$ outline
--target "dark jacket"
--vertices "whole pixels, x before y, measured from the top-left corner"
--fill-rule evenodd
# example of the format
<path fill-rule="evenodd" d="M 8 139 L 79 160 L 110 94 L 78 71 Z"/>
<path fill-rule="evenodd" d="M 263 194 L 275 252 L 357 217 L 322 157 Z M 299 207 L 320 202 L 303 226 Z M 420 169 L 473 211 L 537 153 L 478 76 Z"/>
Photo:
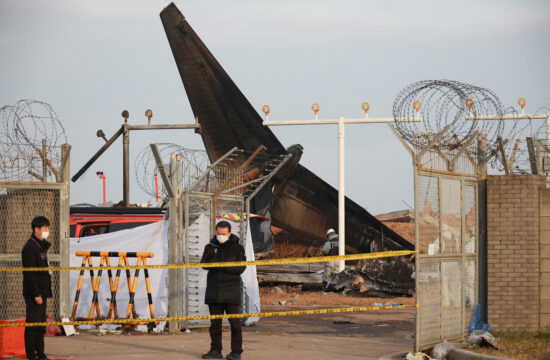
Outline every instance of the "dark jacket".
<path fill-rule="evenodd" d="M 208 268 L 207 283 L 205 297 L 205 304 L 221 303 L 241 304 L 241 280 L 240 275 L 246 268 L 244 265 L 239 267 Z M 239 244 L 239 239 L 236 235 L 232 234 L 226 243 L 220 244 L 215 236 L 205 247 L 201 263 L 218 262 L 246 261 L 245 252 L 243 246 Z"/>
<path fill-rule="evenodd" d="M 48 298 L 52 297 L 51 284 L 51 278 L 48 271 L 23 271 L 23 296 L 32 298 L 40 296 L 44 298 Z M 51 245 L 51 243 L 39 239 L 33 234 L 22 249 L 22 261 L 23 267 L 48 267 L 47 252 Z"/>

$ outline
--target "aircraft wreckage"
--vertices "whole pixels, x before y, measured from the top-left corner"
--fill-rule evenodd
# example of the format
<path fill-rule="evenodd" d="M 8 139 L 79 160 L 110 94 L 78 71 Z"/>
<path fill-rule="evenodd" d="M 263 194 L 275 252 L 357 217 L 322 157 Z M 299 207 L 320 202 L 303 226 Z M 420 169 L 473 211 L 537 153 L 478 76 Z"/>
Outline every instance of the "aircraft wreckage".
<path fill-rule="evenodd" d="M 292 158 L 272 180 L 273 184 L 264 188 L 261 195 L 254 197 L 252 212 L 271 218 L 271 223 L 267 222 L 252 224 L 253 229 L 254 251 L 259 253 L 268 251 L 274 243 L 270 228 L 273 225 L 308 238 L 324 241 L 326 229 L 338 227 L 338 191 L 299 163 L 303 148 L 299 144 L 285 148 L 268 127 L 262 125 L 263 120 L 205 45 L 173 2 L 159 14 L 193 112 L 200 125 L 200 134 L 211 162 L 215 161 L 236 146 L 251 153 L 263 144 L 267 153 L 275 155 L 292 154 Z M 350 199 L 346 198 L 346 253 L 369 252 L 385 250 L 411 250 L 415 247 Z"/>

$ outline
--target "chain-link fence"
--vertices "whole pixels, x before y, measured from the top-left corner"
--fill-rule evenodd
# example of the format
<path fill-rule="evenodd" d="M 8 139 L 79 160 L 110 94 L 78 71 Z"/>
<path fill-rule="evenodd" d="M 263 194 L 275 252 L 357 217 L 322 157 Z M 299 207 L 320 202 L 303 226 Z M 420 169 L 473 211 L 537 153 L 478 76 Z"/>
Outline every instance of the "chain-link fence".
<path fill-rule="evenodd" d="M 62 194 L 65 190 L 65 184 L 44 184 L 40 183 L 23 185 L 0 183 L 0 267 L 22 267 L 21 252 L 23 247 L 32 234 L 31 222 L 35 216 L 46 216 L 51 221 L 49 240 L 52 244 L 48 254 L 51 267 L 64 266 L 61 264 L 63 243 L 67 237 L 66 227 L 68 219 L 63 219 L 62 206 L 68 206 L 65 201 L 67 197 Z M 0 272 L 0 286 L 3 290 L 0 294 L 0 319 L 8 319 L 24 317 L 25 313 L 25 304 L 22 295 L 22 272 Z M 47 312 L 55 318 L 60 318 L 60 272 L 55 272 L 52 277 L 52 283 L 53 299 L 49 300 Z"/>

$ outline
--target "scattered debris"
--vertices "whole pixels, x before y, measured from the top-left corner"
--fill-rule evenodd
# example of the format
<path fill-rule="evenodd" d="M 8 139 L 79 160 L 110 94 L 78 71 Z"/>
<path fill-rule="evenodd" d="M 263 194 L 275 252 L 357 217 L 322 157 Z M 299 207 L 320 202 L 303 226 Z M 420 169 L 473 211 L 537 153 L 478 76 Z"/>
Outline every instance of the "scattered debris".
<path fill-rule="evenodd" d="M 489 345 L 498 350 L 498 345 L 497 340 L 492 334 L 487 331 L 479 330 L 474 330 L 470 335 L 468 339 L 462 344 L 465 345 L 484 346 Z"/>
<path fill-rule="evenodd" d="M 354 322 L 350 321 L 333 321 L 333 324 L 344 325 L 351 325 L 355 324 Z"/>
<path fill-rule="evenodd" d="M 493 334 L 493 330 L 490 325 L 486 323 L 483 319 L 482 310 L 482 308 L 480 304 L 476 304 L 473 311 L 471 321 L 469 327 L 469 334 L 472 334 L 474 331 L 479 330 L 485 331 Z"/>
<path fill-rule="evenodd" d="M 271 291 L 272 293 L 276 293 L 281 294 L 285 292 L 279 287 L 274 287 Z"/>
<path fill-rule="evenodd" d="M 414 353 L 410 352 L 406 355 L 406 360 L 432 360 L 432 358 L 426 354 L 419 352 L 412 354 Z"/>
<path fill-rule="evenodd" d="M 434 359 L 440 360 L 444 360 L 448 357 L 447 356 L 455 346 L 454 344 L 449 343 L 446 341 L 443 342 L 438 344 L 433 348 L 431 355 Z"/>

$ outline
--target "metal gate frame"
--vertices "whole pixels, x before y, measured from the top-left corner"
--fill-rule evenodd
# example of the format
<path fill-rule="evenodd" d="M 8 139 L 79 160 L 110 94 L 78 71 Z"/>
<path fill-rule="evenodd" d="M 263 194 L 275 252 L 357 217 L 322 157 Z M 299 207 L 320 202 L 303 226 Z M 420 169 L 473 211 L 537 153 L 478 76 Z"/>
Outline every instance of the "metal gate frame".
<path fill-rule="evenodd" d="M 478 301 L 478 269 L 479 239 L 478 195 L 477 179 L 469 177 L 422 171 L 415 168 L 415 249 L 419 251 L 415 259 L 416 275 L 416 293 L 418 306 L 417 310 L 416 321 L 415 351 L 423 350 L 444 340 L 456 340 L 467 335 L 468 327 L 473 308 Z M 442 180 L 452 180 L 460 182 L 460 254 L 447 254 L 429 255 L 429 250 L 422 248 L 420 243 L 421 235 L 421 214 L 419 210 L 423 207 L 420 203 L 421 197 L 419 184 L 421 177 L 425 177 L 437 180 L 438 218 L 438 239 L 443 239 Z M 443 299 L 450 296 L 450 293 L 444 294 L 445 276 L 444 265 L 457 262 L 461 270 L 458 276 L 458 284 L 453 284 L 460 287 L 460 324 L 448 322 L 450 312 L 444 312 Z M 466 201 L 465 190 L 467 186 L 473 188 L 475 216 L 475 247 L 474 252 L 466 253 Z M 438 268 L 437 273 L 439 280 L 439 299 L 437 303 L 430 297 L 431 293 L 423 290 L 429 286 L 429 273 L 428 269 L 434 266 Z M 473 284 L 467 282 L 467 265 L 473 261 L 474 265 Z M 429 320 L 428 314 L 432 315 L 439 312 L 438 329 Z M 473 298 L 465 292 L 469 284 L 474 293 Z M 454 331 L 449 332 L 444 329 L 446 321 L 448 326 L 454 325 Z M 437 334 L 435 337 L 426 334 Z M 442 246 L 442 240 L 440 240 L 440 250 Z M 470 302 L 466 303 L 468 295 Z M 432 308 L 437 304 L 437 310 Z"/>
<path fill-rule="evenodd" d="M 414 170 L 415 222 L 415 249 L 419 251 L 415 259 L 417 305 L 416 318 L 415 351 L 425 349 L 444 340 L 455 340 L 466 335 L 473 306 L 482 301 L 485 295 L 484 266 L 486 240 L 484 204 L 484 196 L 482 179 L 486 176 L 488 160 L 485 135 L 476 131 L 461 143 L 457 142 L 457 147 L 445 153 L 437 147 L 437 139 L 443 137 L 450 128 L 449 124 L 437 134 L 431 134 L 429 144 L 423 149 L 410 147 L 392 125 L 387 125 L 411 156 Z M 437 180 L 438 221 L 437 238 L 442 247 L 442 191 L 441 180 L 451 180 L 460 181 L 460 253 L 431 255 L 427 254 L 427 249 L 423 249 L 420 243 L 421 232 L 419 211 L 424 205 L 420 203 L 419 180 L 422 176 Z M 442 295 L 449 296 L 441 291 L 444 280 L 443 264 L 458 262 L 460 269 L 458 285 L 460 289 L 460 324 L 452 323 L 459 331 L 444 332 L 443 325 L 447 318 L 442 309 Z M 473 187 L 475 199 L 473 203 L 475 230 L 475 248 L 473 253 L 465 254 L 465 189 L 467 185 Z M 466 263 L 474 260 L 473 284 L 470 284 L 473 292 L 472 302 L 468 304 L 472 309 L 466 308 L 465 290 Z M 436 286 L 435 293 L 439 298 L 431 302 L 426 297 L 430 295 L 423 286 L 428 284 L 428 275 L 422 271 L 434 266 L 438 270 L 433 272 L 440 280 L 433 282 Z M 430 306 L 437 307 L 440 316 L 430 320 L 437 325 L 431 324 L 434 336 L 425 336 L 431 325 L 425 315 L 434 313 Z M 477 159 L 470 154 L 466 148 L 477 139 Z"/>

